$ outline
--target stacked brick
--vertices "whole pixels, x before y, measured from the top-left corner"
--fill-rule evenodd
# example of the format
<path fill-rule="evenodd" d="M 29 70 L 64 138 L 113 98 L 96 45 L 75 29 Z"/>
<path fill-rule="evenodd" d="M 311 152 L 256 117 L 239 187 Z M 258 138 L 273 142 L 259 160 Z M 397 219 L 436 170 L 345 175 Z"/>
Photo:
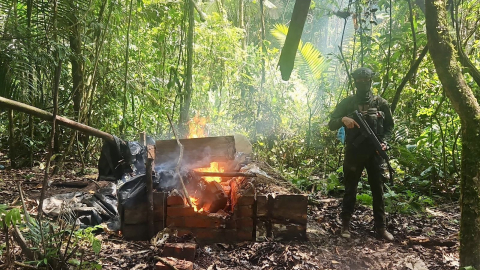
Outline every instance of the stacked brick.
<path fill-rule="evenodd" d="M 170 270 L 172 269 L 171 265 L 172 266 L 179 270 L 193 270 L 193 262 L 184 260 L 177 259 L 173 257 L 164 257 L 166 258 L 161 258 L 167 263 L 159 262 L 155 265 L 155 270 Z"/>
<path fill-rule="evenodd" d="M 255 230 L 255 211 L 256 205 L 255 201 L 254 196 L 242 196 L 238 198 L 234 207 L 233 214 L 232 218 L 235 224 L 236 234 L 236 241 L 250 241 L 254 240 Z"/>
<path fill-rule="evenodd" d="M 195 212 L 193 208 L 186 205 L 184 199 L 180 196 L 168 196 L 164 193 L 154 193 L 155 233 L 166 227 L 177 231 L 179 236 L 192 233 L 200 244 L 221 242 L 228 243 L 243 241 L 263 240 L 266 238 L 282 240 L 298 240 L 306 238 L 307 213 L 307 197 L 303 195 L 285 195 L 269 196 L 261 195 L 257 196 L 249 195 L 238 196 L 233 207 L 233 214 L 228 214 L 222 211 L 211 214 L 200 212 Z M 127 240 L 148 240 L 147 230 L 146 204 L 142 204 L 133 208 L 123 209 L 122 224 L 123 234 Z"/>
<path fill-rule="evenodd" d="M 155 269 L 158 270 L 169 270 L 173 269 L 168 265 L 174 266 L 177 270 L 193 270 L 193 262 L 195 258 L 196 248 L 196 243 L 166 243 L 163 248 L 161 255 L 162 257 L 161 261 L 156 264 Z"/>
<path fill-rule="evenodd" d="M 196 249 L 196 244 L 194 243 L 166 243 L 163 248 L 162 254 L 160 254 L 164 257 L 173 257 L 181 260 L 194 261 Z"/>
<path fill-rule="evenodd" d="M 147 207 L 147 202 L 144 201 L 139 204 L 121 207 L 119 207 L 119 211 L 121 219 L 121 230 L 125 239 L 130 240 L 136 240 L 140 241 L 149 240 L 150 238 L 148 234 Z M 154 229 L 155 233 L 164 229 L 165 225 L 166 194 L 163 192 L 153 192 L 154 206 Z"/>
<path fill-rule="evenodd" d="M 306 239 L 307 211 L 307 207 L 308 201 L 306 196 L 302 195 L 278 195 L 274 197 L 271 195 L 266 196 L 257 196 L 256 227 L 256 240 L 260 241 L 266 238 L 273 238 L 277 240 L 301 240 Z"/>
<path fill-rule="evenodd" d="M 177 230 L 179 235 L 187 234 L 191 232 L 196 238 L 199 243 L 228 242 L 244 241 L 253 240 L 254 231 L 253 220 L 253 206 L 254 202 L 253 197 L 240 200 L 235 207 L 233 215 L 229 215 L 222 211 L 218 213 L 211 214 L 199 212 L 195 212 L 193 208 L 185 205 L 184 200 L 178 196 L 168 196 L 167 201 L 166 227 Z"/>

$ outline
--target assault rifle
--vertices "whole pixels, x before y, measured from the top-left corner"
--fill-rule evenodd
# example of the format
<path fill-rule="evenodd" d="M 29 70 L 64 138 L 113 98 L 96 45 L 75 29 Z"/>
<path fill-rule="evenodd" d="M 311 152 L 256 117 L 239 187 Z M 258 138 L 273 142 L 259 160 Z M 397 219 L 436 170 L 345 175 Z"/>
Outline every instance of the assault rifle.
<path fill-rule="evenodd" d="M 360 127 L 361 134 L 360 136 L 368 138 L 373 144 L 377 152 L 386 162 L 388 167 L 390 179 L 390 184 L 393 185 L 393 173 L 394 171 L 390 164 L 388 155 L 386 154 L 385 150 L 383 150 L 381 143 L 364 118 L 362 114 L 362 113 L 357 110 L 352 115 L 354 120 L 358 123 Z"/>

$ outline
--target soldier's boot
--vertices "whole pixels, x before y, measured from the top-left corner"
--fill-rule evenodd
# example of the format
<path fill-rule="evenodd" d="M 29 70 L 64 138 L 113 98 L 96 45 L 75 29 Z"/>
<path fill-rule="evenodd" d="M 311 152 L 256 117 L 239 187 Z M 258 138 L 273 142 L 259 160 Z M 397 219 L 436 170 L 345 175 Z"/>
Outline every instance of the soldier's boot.
<path fill-rule="evenodd" d="M 379 228 L 381 229 L 377 229 L 377 232 L 380 237 L 390 242 L 392 242 L 394 239 L 393 235 L 390 233 L 384 228 Z"/>
<path fill-rule="evenodd" d="M 349 238 L 351 237 L 350 232 L 349 232 L 350 220 L 342 220 L 341 235 L 344 238 Z"/>

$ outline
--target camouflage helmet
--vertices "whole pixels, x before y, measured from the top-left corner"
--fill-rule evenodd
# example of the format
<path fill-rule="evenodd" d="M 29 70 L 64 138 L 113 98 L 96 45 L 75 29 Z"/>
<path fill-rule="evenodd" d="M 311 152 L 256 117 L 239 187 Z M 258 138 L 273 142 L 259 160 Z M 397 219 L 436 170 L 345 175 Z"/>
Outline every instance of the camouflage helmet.
<path fill-rule="evenodd" d="M 370 80 L 374 77 L 375 73 L 370 69 L 368 68 L 363 67 L 356 69 L 352 74 L 352 75 L 355 80 L 360 79 L 370 79 Z"/>

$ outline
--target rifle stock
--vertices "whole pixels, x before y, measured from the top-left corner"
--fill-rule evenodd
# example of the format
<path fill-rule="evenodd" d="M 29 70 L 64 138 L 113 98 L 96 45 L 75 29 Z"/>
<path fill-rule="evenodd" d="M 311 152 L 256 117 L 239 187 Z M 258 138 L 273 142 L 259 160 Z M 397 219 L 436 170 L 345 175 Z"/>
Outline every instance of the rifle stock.
<path fill-rule="evenodd" d="M 353 119 L 359 124 L 362 135 L 370 140 L 373 144 L 377 152 L 386 162 L 388 167 L 390 179 L 390 184 L 393 185 L 393 171 L 394 171 L 390 164 L 389 158 L 385 151 L 382 147 L 381 143 L 364 118 L 362 114 L 362 113 L 357 110 L 353 113 Z"/>

